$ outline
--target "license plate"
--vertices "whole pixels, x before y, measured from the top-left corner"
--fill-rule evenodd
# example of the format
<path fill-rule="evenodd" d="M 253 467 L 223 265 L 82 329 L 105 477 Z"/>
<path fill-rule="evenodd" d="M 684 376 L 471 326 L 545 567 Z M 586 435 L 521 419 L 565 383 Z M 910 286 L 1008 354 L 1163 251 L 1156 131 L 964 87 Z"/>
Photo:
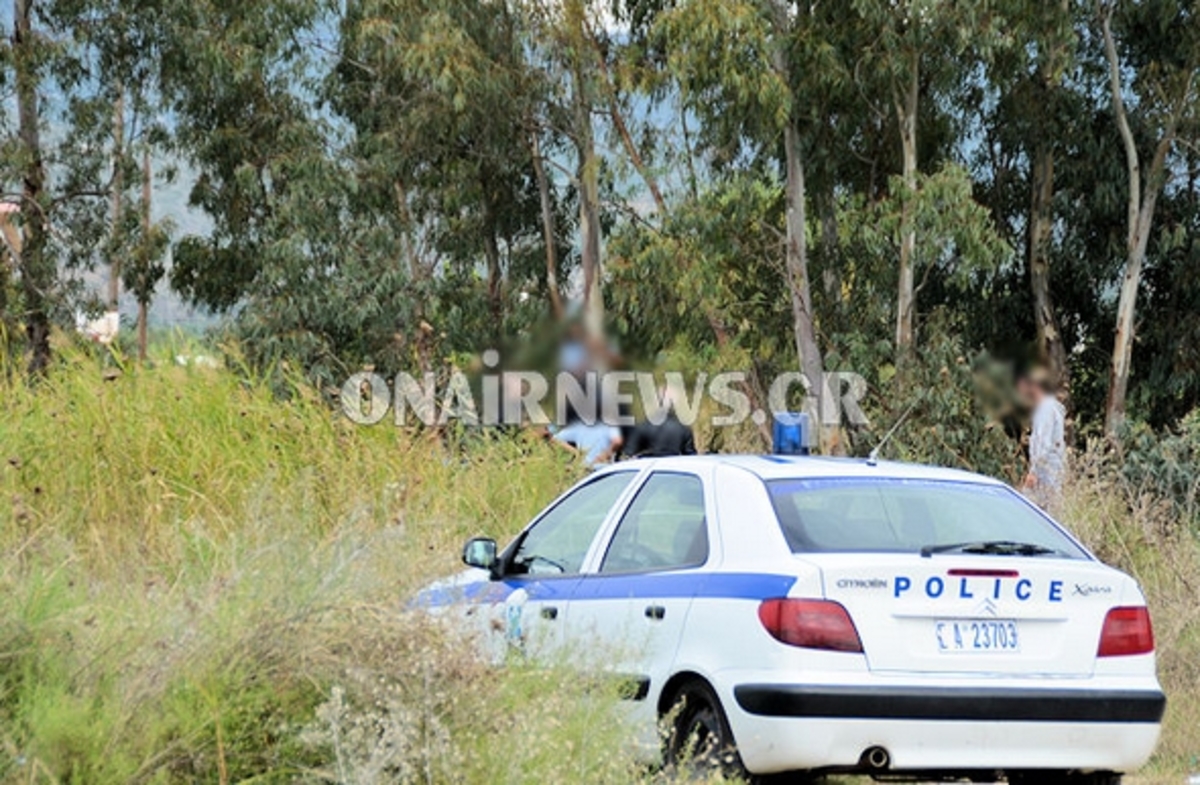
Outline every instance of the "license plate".
<path fill-rule="evenodd" d="M 992 620 L 937 620 L 934 625 L 935 643 L 940 653 L 995 653 L 1019 651 L 1019 636 L 1017 622 L 1012 620 Z"/>

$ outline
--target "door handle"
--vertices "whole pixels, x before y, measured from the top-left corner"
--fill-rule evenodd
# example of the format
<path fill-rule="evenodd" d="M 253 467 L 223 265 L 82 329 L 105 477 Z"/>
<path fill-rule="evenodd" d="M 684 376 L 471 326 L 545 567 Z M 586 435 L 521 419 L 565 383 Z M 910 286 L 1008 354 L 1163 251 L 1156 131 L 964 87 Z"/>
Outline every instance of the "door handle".
<path fill-rule="evenodd" d="M 541 609 L 541 617 L 548 620 L 555 620 L 558 615 L 558 611 L 557 607 L 551 606 L 546 606 Z"/>
<path fill-rule="evenodd" d="M 655 620 L 662 620 L 665 616 L 665 607 L 658 605 L 650 605 L 645 608 L 644 614 L 648 619 Z"/>

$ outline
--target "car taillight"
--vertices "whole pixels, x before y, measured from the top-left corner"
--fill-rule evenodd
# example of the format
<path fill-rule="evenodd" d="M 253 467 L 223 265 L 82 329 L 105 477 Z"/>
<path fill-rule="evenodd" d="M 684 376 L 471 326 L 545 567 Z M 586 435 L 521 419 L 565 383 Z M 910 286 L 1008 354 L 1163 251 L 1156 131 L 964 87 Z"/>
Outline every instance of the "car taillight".
<path fill-rule="evenodd" d="M 858 633 L 846 609 L 837 602 L 821 600 L 776 598 L 763 601 L 757 613 L 765 629 L 777 640 L 790 645 L 807 648 L 862 653 L 863 649 Z"/>
<path fill-rule="evenodd" d="M 1146 607 L 1118 607 L 1109 610 L 1104 622 L 1097 654 L 1098 657 L 1133 655 L 1149 653 L 1154 650 L 1153 634 L 1150 617 Z"/>

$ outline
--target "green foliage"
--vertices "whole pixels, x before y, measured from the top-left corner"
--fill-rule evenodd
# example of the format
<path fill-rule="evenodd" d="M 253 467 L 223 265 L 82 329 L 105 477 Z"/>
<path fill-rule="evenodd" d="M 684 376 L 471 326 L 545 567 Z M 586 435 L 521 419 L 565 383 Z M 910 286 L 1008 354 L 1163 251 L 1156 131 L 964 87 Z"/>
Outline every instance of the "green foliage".
<path fill-rule="evenodd" d="M 695 0 L 674 5 L 657 19 L 651 33 L 657 47 L 668 54 L 666 64 L 678 86 L 685 107 L 702 117 L 701 134 L 706 144 L 716 151 L 717 161 L 733 161 L 746 143 L 756 146 L 773 146 L 791 113 L 793 99 L 791 85 L 772 65 L 772 48 L 784 44 L 777 41 L 771 14 L 771 3 L 754 0 L 714 4 Z"/>
<path fill-rule="evenodd" d="M 1025 472 L 1019 443 L 1006 430 L 1015 424 L 1011 370 L 984 352 L 966 348 L 956 336 L 952 314 L 940 311 L 933 314 L 923 329 L 927 336 L 899 370 L 892 362 L 892 349 L 889 341 L 864 342 L 851 335 L 827 356 L 830 368 L 871 369 L 866 375 L 869 393 L 862 408 L 870 420 L 869 429 L 850 429 L 851 452 L 864 457 L 894 424 L 901 423 L 880 454 L 881 458 L 929 463 L 984 473 L 1016 484 Z M 906 376 L 904 385 L 898 384 L 898 373 Z"/>
<path fill-rule="evenodd" d="M 873 263 L 863 256 L 879 257 L 874 264 L 882 266 L 899 253 L 902 217 L 901 205 L 906 202 L 911 206 L 913 224 L 921 240 L 914 260 L 919 293 L 921 286 L 932 277 L 955 286 L 961 291 L 972 281 L 991 273 L 1011 261 L 1012 250 L 996 230 L 989 212 L 973 199 L 971 180 L 966 169 L 949 163 L 934 174 L 918 176 L 916 191 L 909 193 L 900 177 L 892 177 L 887 198 L 868 204 L 847 204 L 839 222 L 848 238 L 861 253 L 855 263 L 868 267 Z"/>
<path fill-rule="evenodd" d="M 787 331 L 786 300 L 777 295 L 786 289 L 777 252 L 781 231 L 782 191 L 778 183 L 747 176 L 723 181 L 673 210 L 659 231 L 651 233 L 634 229 L 615 235 L 610 246 L 610 303 L 617 328 L 629 344 L 658 351 L 674 343 L 710 344 L 716 341 L 709 315 L 736 341 L 741 336 L 760 348 L 762 360 L 767 361 L 768 323 Z M 669 322 L 652 317 L 664 313 L 673 314 Z"/>
<path fill-rule="evenodd" d="M 1169 501 L 1177 520 L 1194 528 L 1200 527 L 1200 409 L 1183 417 L 1173 429 L 1160 433 L 1142 423 L 1131 424 L 1123 435 L 1119 447 L 1119 453 L 1124 459 L 1121 467 L 1124 478 L 1133 487 L 1156 498 Z"/>
<path fill-rule="evenodd" d="M 1092 5 L 1024 0 L 957 3 L 938 0 L 801 5 L 765 0 L 545 4 L 372 0 L 333 5 L 315 0 L 146 2 L 133 11 L 112 0 L 37 0 L 32 40 L 0 45 L 0 77 L 12 87 L 23 64 L 39 97 L 47 189 L 17 223 L 45 214 L 48 228 L 25 268 L 0 254 L 0 318 L 12 355 L 39 308 L 65 322 L 96 280 L 85 273 L 123 259 L 126 287 L 147 297 L 162 274 L 184 299 L 224 315 L 253 372 L 278 374 L 286 365 L 329 388 L 364 364 L 383 371 L 428 370 L 546 323 L 552 287 L 577 298 L 582 280 L 580 184 L 598 180 L 604 298 L 626 354 L 640 361 L 678 357 L 743 365 L 763 378 L 795 366 L 785 248 L 785 127 L 792 126 L 805 182 L 806 232 L 816 340 L 829 366 L 877 377 L 889 365 L 902 236 L 913 232 L 917 343 L 951 341 L 968 357 L 980 352 L 1025 364 L 1037 351 L 1027 253 L 1034 154 L 1049 149 L 1054 159 L 1048 246 L 1052 302 L 1071 370 L 1072 408 L 1082 426 L 1099 419 L 1106 394 L 1116 295 L 1126 256 L 1127 165 L 1111 114 L 1105 61 Z M 1136 145 L 1147 161 L 1166 128 L 1174 128 L 1141 291 L 1129 413 L 1161 430 L 1200 405 L 1195 278 L 1197 218 L 1197 28 L 1192 5 L 1181 0 L 1123 1 L 1111 6 Z M 147 145 L 162 164 L 154 200 L 183 173 L 191 207 L 204 217 L 182 238 L 164 221 L 144 239 L 138 216 L 138 155 Z M 0 129 L 0 176 L 5 194 L 21 190 L 31 157 L 8 115 Z M 908 89 L 915 89 L 916 174 L 904 178 L 898 125 Z M 122 145 L 113 140 L 113 107 L 120 94 L 128 104 Z M 113 226 L 110 200 L 120 179 L 121 222 Z M 534 160 L 548 173 L 544 214 Z"/>
<path fill-rule="evenodd" d="M 226 369 L 182 368 L 169 362 L 106 381 L 91 358 L 70 355 L 37 393 L 18 383 L 3 387 L 15 417 L 0 419 L 0 471 L 0 649 L 0 782 L 49 782 L 391 781 L 458 782 L 632 781 L 636 775 L 623 749 L 616 697 L 566 678 L 559 669 L 491 668 L 454 632 L 402 612 L 404 598 L 437 577 L 457 571 L 460 541 L 473 533 L 508 538 L 582 471 L 567 454 L 537 439 L 507 438 L 449 446 L 386 424 L 364 428 L 332 416 L 323 402 L 298 379 L 290 402 L 281 404 L 268 387 Z M 205 347 L 180 345 L 171 354 L 205 352 Z M 495 745 L 511 751 L 499 762 Z"/>

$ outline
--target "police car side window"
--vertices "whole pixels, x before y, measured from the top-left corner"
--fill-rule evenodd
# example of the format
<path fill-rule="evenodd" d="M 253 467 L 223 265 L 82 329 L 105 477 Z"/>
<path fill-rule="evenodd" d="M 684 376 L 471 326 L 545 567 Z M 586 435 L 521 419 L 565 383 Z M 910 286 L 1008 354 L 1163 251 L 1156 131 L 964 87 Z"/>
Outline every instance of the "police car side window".
<path fill-rule="evenodd" d="M 510 563 L 509 574 L 550 575 L 566 575 L 577 574 L 598 531 L 612 507 L 637 473 L 630 471 L 604 475 L 582 486 L 564 498 L 540 519 L 522 539 Z"/>
<path fill-rule="evenodd" d="M 639 572 L 698 567 L 707 561 L 709 550 L 702 481 L 694 475 L 661 472 L 652 475 L 640 489 L 619 523 L 601 567 L 601 573 Z"/>

